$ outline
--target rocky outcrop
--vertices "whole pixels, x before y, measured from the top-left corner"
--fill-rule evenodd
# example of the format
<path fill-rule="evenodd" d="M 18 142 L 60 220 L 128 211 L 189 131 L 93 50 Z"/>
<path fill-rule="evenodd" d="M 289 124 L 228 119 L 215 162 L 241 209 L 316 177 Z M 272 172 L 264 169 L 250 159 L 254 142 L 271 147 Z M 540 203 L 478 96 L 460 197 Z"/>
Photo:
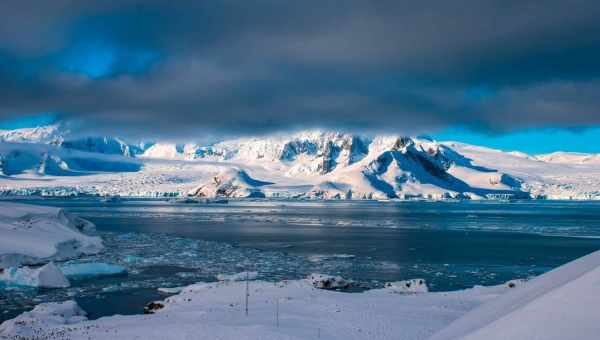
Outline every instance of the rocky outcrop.
<path fill-rule="evenodd" d="M 239 169 L 229 168 L 212 177 L 208 182 L 197 187 L 191 190 L 188 195 L 196 197 L 215 198 L 220 198 L 224 197 L 229 198 L 258 198 L 265 197 L 265 194 L 259 188 L 270 183 L 256 180 L 252 178 L 244 171 Z"/>
<path fill-rule="evenodd" d="M 159 310 L 164 308 L 165 307 L 164 303 L 156 301 L 147 303 L 143 310 L 144 314 L 153 314 L 157 312 Z"/>
<path fill-rule="evenodd" d="M 335 276 L 323 274 L 313 273 L 308 276 L 308 279 L 312 284 L 315 288 L 324 289 L 347 289 L 351 287 L 351 282 L 346 280 L 339 276 Z"/>

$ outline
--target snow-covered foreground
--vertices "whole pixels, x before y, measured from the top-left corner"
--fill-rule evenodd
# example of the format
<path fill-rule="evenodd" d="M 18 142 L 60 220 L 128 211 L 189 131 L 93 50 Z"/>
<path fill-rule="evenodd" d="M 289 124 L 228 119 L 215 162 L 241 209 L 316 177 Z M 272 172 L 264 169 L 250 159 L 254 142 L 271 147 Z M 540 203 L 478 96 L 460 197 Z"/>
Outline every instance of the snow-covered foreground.
<path fill-rule="evenodd" d="M 105 317 L 94 321 L 80 322 L 80 317 L 72 320 L 71 315 L 83 315 L 71 301 L 61 304 L 42 304 L 32 311 L 0 325 L 0 337 L 26 339 L 58 333 L 70 339 L 187 339 L 425 339 L 451 321 L 473 308 L 503 292 L 506 288 L 478 288 L 468 291 L 441 294 L 401 295 L 388 290 L 375 290 L 363 293 L 344 293 L 314 288 L 307 280 L 276 283 L 259 281 L 249 282 L 249 309 L 247 317 L 244 310 L 245 283 L 238 281 L 225 281 L 217 283 L 201 283 L 187 287 L 179 294 L 168 298 L 162 303 L 163 307 L 151 315 Z M 279 324 L 277 324 L 277 309 L 279 309 Z"/>
<path fill-rule="evenodd" d="M 98 253 L 103 247 L 101 239 L 83 234 L 82 231 L 90 230 L 94 228 L 93 224 L 83 219 L 69 214 L 58 208 L 47 207 L 5 202 L 0 202 L 0 268 L 16 267 L 28 264 L 39 264 L 57 260 L 63 260 L 86 254 Z"/>
<path fill-rule="evenodd" d="M 597 321 L 600 303 L 600 252 L 596 252 L 525 283 L 519 281 L 496 287 L 477 287 L 457 292 L 404 294 L 392 287 L 359 293 L 347 293 L 318 289 L 308 280 L 273 283 L 260 281 L 249 282 L 248 316 L 245 312 L 246 283 L 242 281 L 226 281 L 215 283 L 200 283 L 186 287 L 178 294 L 152 305 L 154 315 L 114 316 L 91 321 L 85 320 L 85 313 L 72 301 L 42 305 L 0 325 L 0 338 L 9 339 L 243 339 L 482 339 L 594 339 L 600 331 L 600 325 Z"/>

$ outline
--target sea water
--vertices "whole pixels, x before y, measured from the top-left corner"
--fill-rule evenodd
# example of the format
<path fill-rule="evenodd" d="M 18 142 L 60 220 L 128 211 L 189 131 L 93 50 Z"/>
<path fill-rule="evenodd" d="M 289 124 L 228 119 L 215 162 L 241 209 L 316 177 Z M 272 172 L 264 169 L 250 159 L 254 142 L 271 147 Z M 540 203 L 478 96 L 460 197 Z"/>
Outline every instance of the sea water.
<path fill-rule="evenodd" d="M 457 290 L 479 285 L 494 285 L 516 278 L 532 277 L 600 248 L 600 204 L 593 202 L 552 202 L 548 201 L 496 202 L 376 202 L 232 201 L 228 204 L 176 204 L 163 201 L 128 201 L 105 203 L 92 199 L 29 199 L 28 203 L 60 206 L 95 223 L 106 247 L 103 253 L 58 264 L 68 268 L 104 268 L 108 265 L 125 268 L 126 273 L 117 272 L 113 275 L 85 275 L 71 278 L 72 288 L 50 290 L 25 288 L 0 289 L 0 320 L 7 319 L 42 302 L 75 299 L 94 318 L 106 315 L 141 313 L 144 303 L 165 297 L 156 290 L 160 287 L 175 287 L 201 281 L 215 281 L 218 274 L 233 274 L 247 270 L 258 272 L 258 279 L 275 281 L 302 278 L 313 272 L 339 275 L 357 282 L 364 288 L 378 288 L 386 282 L 423 277 L 433 291 Z"/>

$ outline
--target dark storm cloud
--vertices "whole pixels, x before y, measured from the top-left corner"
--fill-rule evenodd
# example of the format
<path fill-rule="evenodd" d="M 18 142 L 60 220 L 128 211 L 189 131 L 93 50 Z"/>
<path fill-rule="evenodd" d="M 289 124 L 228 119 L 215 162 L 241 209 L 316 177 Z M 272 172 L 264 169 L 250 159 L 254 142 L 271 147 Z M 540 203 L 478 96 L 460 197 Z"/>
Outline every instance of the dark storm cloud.
<path fill-rule="evenodd" d="M 0 120 L 37 112 L 59 112 L 66 118 L 77 119 L 96 129 L 105 129 L 115 133 L 181 135 L 204 132 L 223 133 L 258 133 L 281 129 L 312 127 L 388 130 L 416 133 L 451 125 L 461 125 L 498 131 L 540 126 L 583 126 L 600 123 L 600 62 L 600 4 L 592 1 L 437 1 L 235 1 L 47 1 L 7 0 L 0 3 Z"/>

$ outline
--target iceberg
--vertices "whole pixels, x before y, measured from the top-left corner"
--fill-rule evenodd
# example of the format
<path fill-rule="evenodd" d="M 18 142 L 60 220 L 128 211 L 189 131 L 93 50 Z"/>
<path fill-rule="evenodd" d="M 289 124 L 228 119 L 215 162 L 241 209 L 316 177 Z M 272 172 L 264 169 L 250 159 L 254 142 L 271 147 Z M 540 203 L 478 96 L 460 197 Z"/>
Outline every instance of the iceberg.
<path fill-rule="evenodd" d="M 127 268 L 118 265 L 103 263 L 78 263 L 76 264 L 68 264 L 61 266 L 61 270 L 66 277 L 77 279 L 94 277 L 99 276 L 121 275 L 127 273 Z"/>
<path fill-rule="evenodd" d="M 51 262 L 39 268 L 21 267 L 22 268 L 12 267 L 5 269 L 0 272 L 0 282 L 7 286 L 21 286 L 43 288 L 65 288 L 70 286 L 70 282 L 53 262 Z"/>

